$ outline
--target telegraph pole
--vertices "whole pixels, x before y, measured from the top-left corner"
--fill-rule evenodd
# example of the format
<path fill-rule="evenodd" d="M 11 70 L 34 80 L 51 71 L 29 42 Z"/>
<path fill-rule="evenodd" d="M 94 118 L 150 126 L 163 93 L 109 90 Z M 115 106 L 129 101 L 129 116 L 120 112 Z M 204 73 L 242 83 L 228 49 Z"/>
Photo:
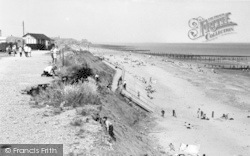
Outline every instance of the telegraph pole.
<path fill-rule="evenodd" d="M 25 34 L 25 30 L 24 25 L 24 21 L 22 22 L 23 30 L 23 37 Z"/>
<path fill-rule="evenodd" d="M 23 20 L 22 24 L 23 28 L 23 37 L 25 35 L 24 22 Z M 24 46 L 25 42 L 24 44 L 24 39 L 22 37 L 22 44 L 23 48 Z"/>

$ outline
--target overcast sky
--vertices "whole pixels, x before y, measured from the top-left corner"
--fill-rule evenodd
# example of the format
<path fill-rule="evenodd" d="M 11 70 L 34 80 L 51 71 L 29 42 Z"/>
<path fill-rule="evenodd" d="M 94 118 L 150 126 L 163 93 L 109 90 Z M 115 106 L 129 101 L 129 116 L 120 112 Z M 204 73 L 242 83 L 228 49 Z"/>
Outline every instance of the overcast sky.
<path fill-rule="evenodd" d="M 229 12 L 233 13 L 230 17 L 232 21 L 238 24 L 235 28 L 236 33 L 220 37 L 213 42 L 250 42 L 250 1 L 244 0 L 199 0 L 112 0 L 0 0 L 0 27 L 3 36 L 7 36 L 11 35 L 18 36 L 22 36 L 22 21 L 25 21 L 25 32 L 36 33 L 43 33 L 50 37 L 60 36 L 61 37 L 68 37 L 77 39 L 81 39 L 85 38 L 92 42 L 197 42 L 203 42 L 199 40 L 194 41 L 189 39 L 187 34 L 190 29 L 188 25 L 189 20 L 200 16 L 204 18 L 209 18 L 216 15 Z"/>

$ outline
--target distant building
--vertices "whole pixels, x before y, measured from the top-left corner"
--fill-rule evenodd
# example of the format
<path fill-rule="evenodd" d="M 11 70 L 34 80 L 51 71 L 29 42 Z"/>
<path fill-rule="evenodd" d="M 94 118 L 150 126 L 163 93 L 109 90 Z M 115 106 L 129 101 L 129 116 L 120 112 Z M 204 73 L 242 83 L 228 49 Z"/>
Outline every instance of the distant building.
<path fill-rule="evenodd" d="M 36 34 L 32 33 L 28 33 L 24 35 L 23 38 L 25 42 L 25 44 L 26 44 L 32 48 L 34 50 L 45 50 L 49 49 L 50 45 L 52 41 L 50 38 L 43 34 Z"/>
<path fill-rule="evenodd" d="M 12 36 L 10 36 L 6 38 L 6 42 L 9 43 L 13 44 L 17 44 L 17 46 L 22 46 L 23 44 L 23 39 L 20 37 Z"/>
<path fill-rule="evenodd" d="M 23 44 L 23 39 L 20 37 L 11 36 L 7 37 L 0 37 L 0 51 L 5 51 L 7 46 L 8 46 L 12 47 L 13 45 L 22 46 Z"/>
<path fill-rule="evenodd" d="M 0 37 L 0 43 L 6 43 L 6 39 L 8 38 L 4 37 Z"/>

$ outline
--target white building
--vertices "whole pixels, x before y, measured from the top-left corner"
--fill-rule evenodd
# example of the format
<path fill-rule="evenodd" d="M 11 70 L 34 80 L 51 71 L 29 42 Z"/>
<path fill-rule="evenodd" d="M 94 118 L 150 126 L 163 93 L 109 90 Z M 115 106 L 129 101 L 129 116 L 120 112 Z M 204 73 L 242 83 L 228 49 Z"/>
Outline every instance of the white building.
<path fill-rule="evenodd" d="M 43 50 L 48 49 L 49 45 L 50 45 L 51 39 L 45 35 L 43 34 L 36 34 L 32 33 L 28 33 L 23 36 L 23 37 L 25 44 L 26 44 L 32 48 L 32 49 L 36 49 Z"/>

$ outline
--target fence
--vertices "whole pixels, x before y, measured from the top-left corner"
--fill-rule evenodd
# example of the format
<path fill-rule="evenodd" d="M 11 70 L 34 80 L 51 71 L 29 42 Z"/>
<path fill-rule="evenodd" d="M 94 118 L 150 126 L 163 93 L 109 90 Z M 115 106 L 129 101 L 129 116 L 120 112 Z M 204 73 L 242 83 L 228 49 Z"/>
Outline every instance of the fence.
<path fill-rule="evenodd" d="M 249 60 L 250 56 L 246 56 L 228 55 L 201 55 L 185 54 L 181 54 L 163 53 L 153 53 L 147 52 L 149 53 L 140 53 L 142 54 L 146 54 L 156 56 L 160 56 L 183 61 L 194 61 L 206 64 L 205 66 L 209 68 L 226 69 L 250 69 L 250 66 L 245 64 L 240 64 L 240 62 L 246 62 Z"/>

